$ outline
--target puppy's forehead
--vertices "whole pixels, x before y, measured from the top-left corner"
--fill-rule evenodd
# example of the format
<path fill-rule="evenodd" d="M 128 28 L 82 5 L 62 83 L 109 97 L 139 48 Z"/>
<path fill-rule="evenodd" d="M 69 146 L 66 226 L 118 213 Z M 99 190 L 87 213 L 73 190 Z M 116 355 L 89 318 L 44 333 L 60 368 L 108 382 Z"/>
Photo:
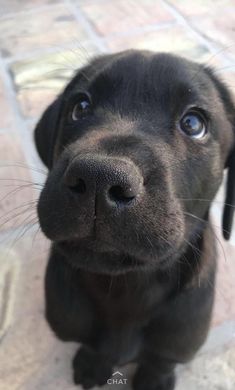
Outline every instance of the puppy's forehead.
<path fill-rule="evenodd" d="M 135 52 L 128 55 L 115 58 L 100 72 L 108 77 L 116 77 L 120 79 L 143 82 L 147 80 L 151 82 L 155 80 L 158 84 L 162 82 L 162 77 L 171 80 L 177 80 L 180 82 L 184 79 L 189 82 L 191 78 L 201 67 L 196 63 L 194 63 L 183 58 L 166 53 L 147 53 Z"/>
<path fill-rule="evenodd" d="M 114 57 L 106 62 L 103 67 L 93 74 L 91 78 L 88 86 L 92 94 L 105 98 L 109 98 L 115 95 L 115 97 L 120 96 L 123 100 L 132 98 L 146 100 L 152 99 L 161 103 L 166 100 L 176 102 L 179 97 L 188 104 L 199 101 L 203 103 L 203 100 L 207 101 L 207 97 L 210 96 L 213 89 L 213 85 L 204 71 L 203 66 L 179 57 L 167 53 L 133 52 L 132 53 L 120 56 Z"/>

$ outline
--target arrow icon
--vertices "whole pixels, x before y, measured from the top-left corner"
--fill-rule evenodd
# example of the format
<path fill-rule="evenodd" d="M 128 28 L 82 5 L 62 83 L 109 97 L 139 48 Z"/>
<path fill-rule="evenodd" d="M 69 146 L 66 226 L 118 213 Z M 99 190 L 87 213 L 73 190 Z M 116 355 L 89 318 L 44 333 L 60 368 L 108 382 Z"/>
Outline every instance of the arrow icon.
<path fill-rule="evenodd" d="M 113 373 L 112 376 L 114 376 L 118 374 L 118 375 L 123 376 L 123 374 L 121 372 L 117 371 Z"/>

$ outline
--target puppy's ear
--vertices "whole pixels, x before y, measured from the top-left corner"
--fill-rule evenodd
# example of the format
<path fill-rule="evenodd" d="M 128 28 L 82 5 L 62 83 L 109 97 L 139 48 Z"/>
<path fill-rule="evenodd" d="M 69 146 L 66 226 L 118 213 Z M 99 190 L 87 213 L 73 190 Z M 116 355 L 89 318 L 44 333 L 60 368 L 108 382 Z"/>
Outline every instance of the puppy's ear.
<path fill-rule="evenodd" d="M 228 159 L 227 166 L 228 170 L 226 188 L 226 195 L 224 208 L 223 215 L 223 235 L 226 240 L 229 240 L 231 233 L 232 229 L 234 212 L 235 208 L 235 146 L 234 148 Z"/>
<path fill-rule="evenodd" d="M 50 169 L 51 169 L 53 161 L 53 156 L 54 146 L 59 125 L 62 99 L 59 97 L 46 109 L 41 118 L 36 126 L 34 133 L 34 138 L 37 150 L 40 157 L 44 164 Z"/>
<path fill-rule="evenodd" d="M 226 240 L 230 239 L 232 229 L 234 212 L 235 208 L 235 144 L 233 147 L 227 160 L 224 168 L 228 168 L 226 188 L 225 203 L 224 205 L 222 227 L 223 229 L 223 235 Z M 234 120 L 235 121 L 234 115 L 234 111 L 235 107 L 234 104 L 234 100 L 228 88 L 224 82 L 218 78 L 213 69 L 205 65 L 204 70 L 211 80 L 217 89 L 221 100 L 224 104 L 224 109 L 227 114 L 232 127 L 234 131 L 234 138 L 235 136 Z"/>

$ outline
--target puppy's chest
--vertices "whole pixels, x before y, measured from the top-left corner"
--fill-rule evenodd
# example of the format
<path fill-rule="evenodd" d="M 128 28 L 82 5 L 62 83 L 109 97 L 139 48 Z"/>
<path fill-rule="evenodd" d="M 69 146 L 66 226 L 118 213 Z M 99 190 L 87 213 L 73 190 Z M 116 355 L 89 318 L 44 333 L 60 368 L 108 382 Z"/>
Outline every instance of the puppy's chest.
<path fill-rule="evenodd" d="M 102 321 L 116 325 L 128 323 L 134 323 L 138 322 L 139 325 L 143 324 L 144 325 L 148 320 L 153 311 L 157 311 L 159 306 L 163 303 L 166 291 L 159 283 L 153 283 L 150 285 L 139 285 L 137 281 L 129 279 L 126 275 L 116 276 L 103 276 L 90 277 L 92 276 L 86 278 L 86 286 L 87 292 L 90 296 L 95 306 L 95 311 Z"/>

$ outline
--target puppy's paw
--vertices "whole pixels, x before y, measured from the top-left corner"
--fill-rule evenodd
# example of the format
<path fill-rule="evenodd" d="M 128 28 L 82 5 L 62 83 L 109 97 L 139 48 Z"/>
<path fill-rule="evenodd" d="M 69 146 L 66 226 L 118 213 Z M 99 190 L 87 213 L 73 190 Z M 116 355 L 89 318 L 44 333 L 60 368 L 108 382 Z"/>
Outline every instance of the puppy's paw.
<path fill-rule="evenodd" d="M 74 358 L 73 362 L 74 376 L 74 380 L 75 384 L 82 385 L 84 389 L 89 389 L 97 385 L 101 386 L 107 383 L 107 381 L 112 375 L 112 368 L 101 356 L 91 349 L 87 347 L 82 347 L 77 353 Z"/>
<path fill-rule="evenodd" d="M 171 373 L 167 375 L 161 375 L 155 376 L 157 375 L 146 370 L 142 367 L 140 367 L 134 376 L 133 381 L 133 390 L 173 390 L 175 387 L 175 374 Z"/>

